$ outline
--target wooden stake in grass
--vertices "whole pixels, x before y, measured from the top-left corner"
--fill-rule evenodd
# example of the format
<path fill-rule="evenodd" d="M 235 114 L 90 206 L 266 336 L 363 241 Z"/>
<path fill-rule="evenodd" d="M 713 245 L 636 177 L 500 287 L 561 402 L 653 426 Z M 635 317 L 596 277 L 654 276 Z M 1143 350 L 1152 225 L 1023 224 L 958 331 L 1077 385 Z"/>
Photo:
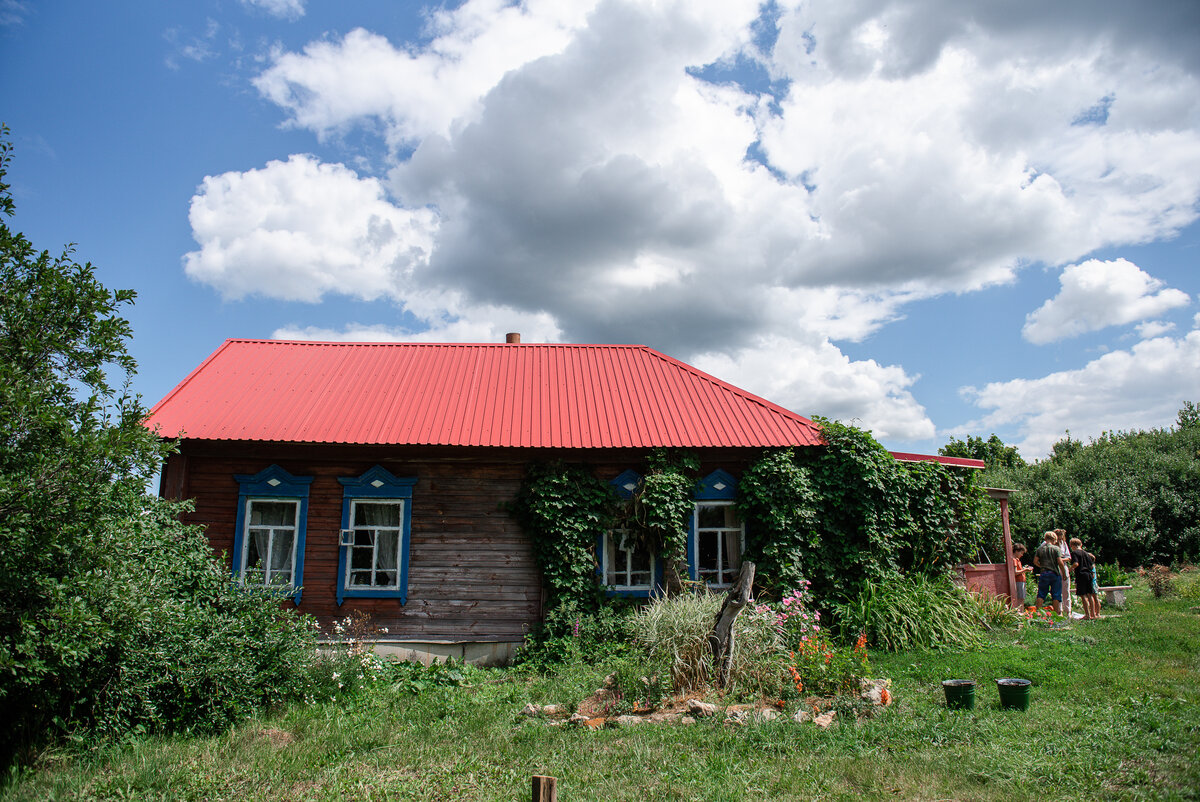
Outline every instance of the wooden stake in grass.
<path fill-rule="evenodd" d="M 534 775 L 532 778 L 532 802 L 557 802 L 556 778 L 550 776 Z"/>
<path fill-rule="evenodd" d="M 738 578 L 728 593 L 716 618 L 713 630 L 709 636 L 709 642 L 712 652 L 717 686 L 722 688 L 727 685 L 732 664 L 734 641 L 733 625 L 737 617 L 749 602 L 755 571 L 754 562 L 744 561 L 741 566 Z"/>

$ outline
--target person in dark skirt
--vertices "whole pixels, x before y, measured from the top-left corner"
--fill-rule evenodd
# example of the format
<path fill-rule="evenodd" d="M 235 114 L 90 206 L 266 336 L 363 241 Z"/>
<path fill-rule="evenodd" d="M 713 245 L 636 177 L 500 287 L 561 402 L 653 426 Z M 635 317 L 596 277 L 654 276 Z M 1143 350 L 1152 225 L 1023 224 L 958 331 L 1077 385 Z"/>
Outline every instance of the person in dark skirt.
<path fill-rule="evenodd" d="M 1099 605 L 1094 583 L 1095 557 L 1082 549 L 1082 541 L 1078 538 L 1071 538 L 1069 542 L 1072 567 L 1075 573 L 1075 593 L 1079 598 L 1084 609 L 1084 620 L 1094 620 L 1099 618 Z"/>

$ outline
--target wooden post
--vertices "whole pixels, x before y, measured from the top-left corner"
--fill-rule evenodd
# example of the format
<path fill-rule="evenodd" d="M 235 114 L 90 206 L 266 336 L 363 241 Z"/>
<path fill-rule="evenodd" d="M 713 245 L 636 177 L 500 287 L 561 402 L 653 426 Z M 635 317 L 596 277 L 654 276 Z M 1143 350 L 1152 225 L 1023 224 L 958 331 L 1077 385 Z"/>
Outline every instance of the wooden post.
<path fill-rule="evenodd" d="M 1008 503 L 1012 490 L 996 488 L 984 488 L 991 498 L 999 502 L 1001 514 L 1005 557 L 1005 571 L 1007 578 L 1007 587 L 1011 606 L 1019 606 L 1016 594 L 1016 579 L 1013 570 L 1013 552 L 1009 518 L 1009 508 Z"/>
<path fill-rule="evenodd" d="M 556 778 L 550 776 L 534 775 L 532 778 L 532 802 L 557 802 Z"/>
<path fill-rule="evenodd" d="M 742 563 L 738 578 L 727 595 L 714 623 L 714 627 L 708 638 L 713 656 L 713 665 L 717 675 L 715 679 L 718 687 L 723 687 L 727 685 L 732 662 L 734 642 L 733 626 L 736 618 L 749 602 L 756 567 L 753 562 L 746 561 Z"/>

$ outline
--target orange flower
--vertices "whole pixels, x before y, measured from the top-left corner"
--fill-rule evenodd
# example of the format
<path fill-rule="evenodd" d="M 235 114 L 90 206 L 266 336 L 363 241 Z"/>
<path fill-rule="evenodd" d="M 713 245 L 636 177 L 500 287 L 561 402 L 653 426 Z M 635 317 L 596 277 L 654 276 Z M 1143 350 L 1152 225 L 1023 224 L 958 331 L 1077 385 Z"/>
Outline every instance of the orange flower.
<path fill-rule="evenodd" d="M 886 706 L 886 705 L 890 704 L 891 698 L 890 692 L 885 688 L 883 688 L 880 695 L 882 704 Z"/>
<path fill-rule="evenodd" d="M 855 647 L 856 650 L 860 650 L 865 648 L 867 643 L 867 638 L 865 632 L 861 632 L 856 642 Z"/>

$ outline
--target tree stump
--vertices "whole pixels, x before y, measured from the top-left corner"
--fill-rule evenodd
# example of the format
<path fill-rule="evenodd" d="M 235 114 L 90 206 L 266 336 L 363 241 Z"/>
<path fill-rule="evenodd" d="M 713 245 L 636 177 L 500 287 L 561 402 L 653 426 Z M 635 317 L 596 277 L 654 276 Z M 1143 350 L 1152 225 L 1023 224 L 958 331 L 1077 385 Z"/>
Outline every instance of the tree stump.
<path fill-rule="evenodd" d="M 712 652 L 716 683 L 717 687 L 723 688 L 727 686 L 732 663 L 734 645 L 734 633 L 733 628 L 736 618 L 749 603 L 755 572 L 754 562 L 744 561 L 741 566 L 737 580 L 730 589 L 715 620 L 713 629 L 709 636 L 709 642 Z"/>

